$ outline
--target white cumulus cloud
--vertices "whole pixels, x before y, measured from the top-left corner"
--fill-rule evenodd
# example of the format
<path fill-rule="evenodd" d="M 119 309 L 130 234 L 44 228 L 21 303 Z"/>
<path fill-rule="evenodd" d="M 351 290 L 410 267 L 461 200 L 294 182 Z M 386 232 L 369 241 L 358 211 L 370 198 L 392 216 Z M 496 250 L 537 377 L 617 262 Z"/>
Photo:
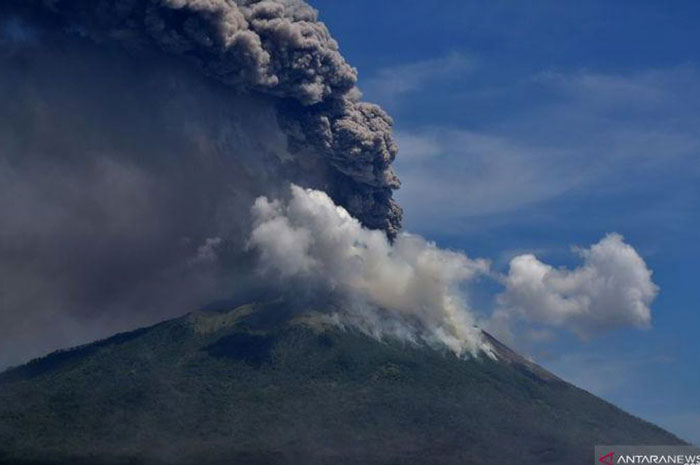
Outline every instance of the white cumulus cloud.
<path fill-rule="evenodd" d="M 502 328 L 517 319 L 544 325 L 569 329 L 585 340 L 599 332 L 623 327 L 648 328 L 651 322 L 651 304 L 658 292 L 658 286 L 652 282 L 652 272 L 634 248 L 626 243 L 620 234 L 610 234 L 588 249 L 576 249 L 583 260 L 582 265 L 574 269 L 556 268 L 542 262 L 530 254 L 519 255 L 511 260 L 509 272 L 502 280 L 506 290 L 498 296 L 498 307 L 491 319 L 491 324 Z"/>

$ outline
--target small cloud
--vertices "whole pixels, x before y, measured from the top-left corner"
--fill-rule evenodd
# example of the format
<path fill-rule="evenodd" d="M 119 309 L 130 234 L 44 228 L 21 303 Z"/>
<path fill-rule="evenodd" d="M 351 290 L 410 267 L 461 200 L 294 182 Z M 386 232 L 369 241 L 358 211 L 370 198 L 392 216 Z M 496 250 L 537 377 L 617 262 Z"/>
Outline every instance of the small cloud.
<path fill-rule="evenodd" d="M 474 68 L 473 60 L 460 53 L 452 53 L 447 56 L 411 63 L 397 65 L 380 69 L 374 77 L 369 79 L 363 87 L 366 95 L 373 99 L 390 104 L 395 103 L 400 96 L 420 90 L 438 81 L 456 79 L 472 72 Z"/>
<path fill-rule="evenodd" d="M 37 31 L 17 17 L 9 17 L 0 24 L 0 39 L 17 43 L 29 43 L 34 42 L 37 38 Z"/>
<path fill-rule="evenodd" d="M 439 120 L 451 122 L 433 126 L 399 128 L 397 135 L 400 149 L 395 167 L 403 183 L 397 197 L 407 213 L 407 225 L 425 232 L 444 232 L 445 228 L 463 231 L 477 218 L 482 231 L 487 222 L 514 222 L 513 212 L 525 213 L 547 211 L 553 217 L 551 208 L 561 208 L 562 200 L 588 198 L 597 202 L 603 197 L 614 207 L 617 200 L 624 202 L 632 195 L 659 192 L 654 215 L 668 215 L 678 211 L 679 204 L 692 209 L 688 196 L 678 199 L 679 185 L 672 186 L 670 180 L 683 180 L 687 189 L 700 172 L 700 165 L 696 162 L 700 144 L 698 135 L 700 91 L 698 67 L 690 65 L 625 74 L 584 72 L 540 73 L 501 85 L 474 82 L 474 86 L 455 94 L 454 89 L 432 86 L 434 95 L 445 100 L 444 111 L 438 113 Z M 465 107 L 473 109 L 467 126 L 459 116 Z M 422 119 L 421 106 L 410 107 L 412 101 L 407 98 L 401 101 Z M 634 210 L 633 221 L 639 221 L 650 209 Z M 532 215 L 520 214 L 516 221 L 531 221 Z M 488 107 L 484 107 L 484 92 L 488 93 Z"/>
<path fill-rule="evenodd" d="M 212 238 L 207 238 L 204 243 L 199 246 L 196 253 L 195 257 L 190 262 L 194 264 L 206 263 L 210 263 L 216 261 L 218 257 L 218 250 L 223 242 L 223 239 L 219 237 L 214 237 Z"/>
<path fill-rule="evenodd" d="M 396 135 L 400 150 L 397 160 L 397 171 L 403 181 L 402 188 L 397 195 L 401 204 L 421 222 L 438 224 L 442 227 L 452 222 L 480 216 L 511 212 L 537 202 L 554 198 L 582 184 L 585 180 L 584 174 L 572 166 L 562 166 L 548 161 L 566 159 L 565 154 L 548 148 L 529 147 L 509 138 L 466 130 L 435 127 L 414 131 L 398 131 Z"/>
<path fill-rule="evenodd" d="M 527 340 L 537 343 L 550 342 L 556 340 L 556 336 L 554 332 L 546 329 L 527 329 L 524 335 Z"/>
<path fill-rule="evenodd" d="M 519 255 L 511 260 L 509 272 L 502 280 L 506 290 L 497 297 L 499 308 L 494 314 L 494 322 L 499 328 L 513 321 L 525 321 L 540 325 L 568 329 L 584 340 L 600 332 L 624 327 L 647 328 L 651 325 L 651 305 L 658 292 L 658 286 L 651 281 L 652 273 L 638 253 L 617 234 L 609 234 L 602 240 L 588 249 L 575 249 L 585 262 L 581 266 L 572 270 L 553 267 L 540 261 L 532 254 Z"/>
<path fill-rule="evenodd" d="M 399 147 L 402 162 L 409 162 L 426 161 L 445 153 L 445 148 L 441 142 L 435 134 L 425 134 L 402 132 L 395 133 L 395 139 Z"/>

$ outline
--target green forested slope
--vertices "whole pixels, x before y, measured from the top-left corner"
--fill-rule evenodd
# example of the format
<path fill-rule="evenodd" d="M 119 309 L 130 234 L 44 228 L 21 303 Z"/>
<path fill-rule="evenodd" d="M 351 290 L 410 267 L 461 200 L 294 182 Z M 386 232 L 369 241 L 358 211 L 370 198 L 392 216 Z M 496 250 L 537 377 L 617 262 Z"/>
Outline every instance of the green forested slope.
<path fill-rule="evenodd" d="M 571 465 L 591 463 L 593 444 L 680 443 L 678 438 L 546 373 L 504 349 L 501 362 L 486 358 L 462 360 L 447 352 L 389 341 L 383 343 L 358 333 L 324 325 L 312 317 L 291 319 L 283 304 L 247 305 L 231 311 L 200 312 L 68 351 L 56 353 L 0 374 L 0 463 L 119 464 L 123 463 L 252 464 L 554 464 Z"/>

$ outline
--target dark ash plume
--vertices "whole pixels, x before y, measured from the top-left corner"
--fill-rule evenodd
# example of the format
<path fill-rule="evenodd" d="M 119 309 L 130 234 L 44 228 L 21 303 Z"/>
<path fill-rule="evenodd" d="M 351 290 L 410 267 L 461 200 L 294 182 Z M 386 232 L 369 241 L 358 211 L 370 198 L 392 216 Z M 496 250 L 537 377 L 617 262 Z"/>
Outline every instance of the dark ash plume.
<path fill-rule="evenodd" d="M 300 147 L 312 147 L 325 156 L 336 172 L 334 182 L 327 187 L 331 196 L 370 228 L 383 229 L 393 238 L 400 228 L 401 210 L 392 198 L 392 190 L 399 188 L 399 181 L 390 167 L 398 151 L 391 134 L 392 120 L 379 106 L 358 101 L 356 70 L 346 62 L 324 24 L 318 21 L 315 10 L 300 1 L 292 0 L 97 0 L 44 0 L 44 6 L 60 19 L 67 29 L 78 31 L 100 42 L 116 42 L 128 47 L 146 47 L 153 44 L 165 52 L 192 60 L 208 75 L 238 89 L 272 95 L 287 100 L 287 111 L 282 114 L 285 128 Z"/>
<path fill-rule="evenodd" d="M 80 343 L 184 313 L 213 300 L 230 298 L 261 284 L 251 274 L 255 262 L 245 247 L 251 224 L 250 206 L 258 196 L 285 197 L 290 182 L 324 191 L 369 227 L 396 236 L 402 212 L 391 197 L 399 183 L 390 166 L 398 150 L 391 137 L 391 119 L 378 107 L 358 101 L 355 70 L 347 64 L 327 30 L 310 7 L 298 1 L 150 0 L 9 0 L 0 3 L 0 265 L 0 367 L 58 348 Z"/>

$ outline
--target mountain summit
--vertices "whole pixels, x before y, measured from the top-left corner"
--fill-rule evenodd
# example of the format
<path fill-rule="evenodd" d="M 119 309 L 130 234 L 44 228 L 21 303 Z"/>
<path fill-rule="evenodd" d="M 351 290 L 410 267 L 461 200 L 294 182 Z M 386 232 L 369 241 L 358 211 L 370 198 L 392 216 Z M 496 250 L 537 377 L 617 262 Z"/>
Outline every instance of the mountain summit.
<path fill-rule="evenodd" d="M 70 350 L 57 352 L 0 374 L 0 464 L 342 464 L 589 464 L 595 444 L 681 444 L 680 439 L 567 383 L 488 336 L 497 357 L 459 358 L 450 352 L 393 340 L 380 341 L 359 332 L 334 325 L 320 313 L 293 311 L 282 302 L 243 305 L 231 310 L 206 310 Z"/>

